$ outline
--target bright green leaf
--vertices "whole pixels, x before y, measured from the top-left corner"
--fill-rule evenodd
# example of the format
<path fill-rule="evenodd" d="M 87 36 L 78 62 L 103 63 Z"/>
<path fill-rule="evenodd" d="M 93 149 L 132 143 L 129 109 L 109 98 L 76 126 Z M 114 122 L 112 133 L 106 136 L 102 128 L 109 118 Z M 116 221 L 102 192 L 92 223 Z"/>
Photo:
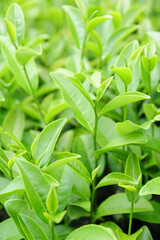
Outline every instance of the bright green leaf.
<path fill-rule="evenodd" d="M 149 181 L 144 185 L 140 191 L 139 195 L 142 196 L 148 195 L 151 194 L 155 194 L 160 195 L 160 177 L 156 177 L 158 178 L 155 178 Z"/>
<path fill-rule="evenodd" d="M 22 235 L 19 232 L 16 226 L 11 218 L 8 219 L 0 223 L 0 232 L 1 236 L 0 234 L 2 240 L 18 240 L 22 239 Z"/>
<path fill-rule="evenodd" d="M 97 93 L 97 101 L 96 99 L 97 102 L 101 100 L 100 99 L 103 97 L 103 93 L 104 94 L 106 90 L 109 86 L 113 78 L 114 77 L 111 77 L 109 78 L 102 82 L 102 83 L 99 87 Z"/>
<path fill-rule="evenodd" d="M 58 206 L 58 202 L 56 190 L 55 190 L 54 186 L 51 186 L 51 187 L 48 194 L 46 201 L 46 205 L 49 212 L 55 214 L 57 210 Z"/>
<path fill-rule="evenodd" d="M 124 184 L 137 184 L 137 181 L 136 181 L 131 177 L 123 173 L 113 172 L 111 173 L 106 176 L 100 181 L 96 187 L 97 188 L 101 187 L 115 184 L 119 184 L 120 182 Z"/>
<path fill-rule="evenodd" d="M 82 19 L 81 14 L 79 9 L 72 6 L 66 5 L 62 6 L 67 14 L 68 21 L 71 33 L 77 47 L 77 48 L 81 48 L 82 47 L 85 36 L 85 26 Z"/>
<path fill-rule="evenodd" d="M 119 236 L 119 240 L 137 240 L 137 238 L 140 234 L 142 231 L 142 229 L 140 229 L 135 233 L 129 236 L 121 231 L 121 230 L 118 229 L 117 231 Z"/>
<path fill-rule="evenodd" d="M 131 204 L 128 200 L 125 193 L 118 193 L 120 194 L 115 194 L 106 199 L 105 201 L 101 203 L 97 209 L 96 218 L 101 218 L 99 217 L 107 216 L 115 214 L 119 214 L 130 213 Z M 152 205 L 144 198 L 140 198 L 138 202 L 136 203 L 135 203 L 133 212 L 139 212 L 152 211 L 153 209 Z"/>
<path fill-rule="evenodd" d="M 15 54 L 17 61 L 20 63 L 18 64 L 25 65 L 33 56 L 37 56 L 42 54 L 42 50 L 41 45 L 38 45 L 38 49 L 36 50 L 25 47 L 23 47 L 19 48 L 16 52 L 16 56 Z"/>
<path fill-rule="evenodd" d="M 43 175 L 39 168 L 32 164 L 26 161 L 17 159 L 15 161 L 20 171 L 25 189 L 27 195 L 29 199 L 36 214 L 44 221 L 46 221 L 46 220 L 43 214 L 46 210 L 46 201 L 48 193 L 50 189 L 50 185 L 46 178 Z"/>
<path fill-rule="evenodd" d="M 90 131 L 93 132 L 95 121 L 95 114 L 93 108 L 91 104 L 81 91 L 69 80 L 66 78 L 62 76 L 64 75 L 57 73 L 53 73 L 52 71 L 51 76 L 54 80 L 55 79 L 58 84 L 62 88 L 63 92 L 63 95 L 66 102 L 71 108 L 74 114 L 76 119 L 86 128 Z"/>
<path fill-rule="evenodd" d="M 48 162 L 49 162 L 50 158 L 53 153 L 57 140 L 66 122 L 66 119 L 59 119 L 47 125 L 42 131 L 39 135 L 36 142 L 35 143 L 33 155 L 35 161 L 39 163 L 40 161 L 40 165 L 43 166 Z"/>
<path fill-rule="evenodd" d="M 96 151 L 96 155 L 100 155 L 101 154 L 109 151 L 116 148 L 127 145 L 138 144 L 145 144 L 147 141 L 148 140 L 146 135 L 142 132 L 134 132 L 129 134 L 128 134 L 124 136 L 120 136 L 116 138 L 110 142 L 105 146 L 101 149 Z"/>
<path fill-rule="evenodd" d="M 155 122 L 156 121 L 160 121 L 160 115 L 155 116 L 152 120 L 151 120 L 144 123 L 140 125 L 138 125 L 134 123 L 129 120 L 123 121 L 125 122 L 117 123 L 116 125 L 116 129 L 117 133 L 121 136 L 135 131 L 141 129 L 142 129 L 146 130 L 150 128 L 151 124 Z"/>
<path fill-rule="evenodd" d="M 36 239 L 43 240 L 49 240 L 48 238 L 41 227 L 37 224 L 35 220 L 34 220 L 30 217 L 24 214 L 20 213 L 19 215 L 18 213 L 18 218 L 22 228 L 25 233 L 25 234 L 27 237 L 27 239 L 34 240 L 38 240 Z"/>
<path fill-rule="evenodd" d="M 90 20 L 87 25 L 86 28 L 86 32 L 87 34 L 94 28 L 98 25 L 105 21 L 109 19 L 112 19 L 113 18 L 112 15 L 106 15 L 104 16 L 96 17 Z"/>
<path fill-rule="evenodd" d="M 115 68 L 112 64 L 109 68 L 109 70 L 110 70 L 118 75 L 123 82 L 126 86 L 130 84 L 132 80 L 132 72 L 129 68 L 125 67 L 117 67 Z"/>
<path fill-rule="evenodd" d="M 101 226 L 95 225 L 89 224 L 91 225 L 86 225 L 79 228 L 74 231 L 70 234 L 69 235 L 66 239 L 67 240 L 74 240 L 72 239 L 81 240 L 83 239 L 88 240 L 116 240 L 116 239 L 112 231 L 112 230 L 105 228 Z"/>
<path fill-rule="evenodd" d="M 25 30 L 25 26 L 23 12 L 21 8 L 17 3 L 14 3 L 10 5 L 7 11 L 6 18 L 8 20 L 13 24 L 16 30 L 16 40 L 18 44 L 19 45 L 20 45 L 23 39 Z"/>
<path fill-rule="evenodd" d="M 147 99 L 149 99 L 151 98 L 147 95 L 143 93 L 137 92 L 127 92 L 129 93 L 124 93 L 114 98 L 108 103 L 107 103 L 101 111 L 100 114 L 100 116 L 107 112 L 108 112 L 115 109 L 126 105 L 131 103 Z"/>

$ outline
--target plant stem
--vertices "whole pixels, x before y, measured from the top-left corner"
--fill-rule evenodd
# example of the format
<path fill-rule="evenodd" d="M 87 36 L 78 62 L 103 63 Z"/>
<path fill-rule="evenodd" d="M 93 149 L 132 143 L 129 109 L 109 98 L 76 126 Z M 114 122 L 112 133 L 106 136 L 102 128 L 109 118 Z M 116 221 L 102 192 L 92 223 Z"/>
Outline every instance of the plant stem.
<path fill-rule="evenodd" d="M 94 215 L 95 202 L 95 198 L 96 192 L 95 187 L 96 177 L 92 182 L 91 197 L 91 214 L 90 219 L 91 217 L 91 223 L 95 222 L 94 221 L 93 219 Z M 94 107 L 95 117 L 95 125 L 93 138 L 94 146 L 94 151 L 98 150 L 97 149 L 97 135 L 98 119 L 96 107 L 96 102 L 95 104 L 95 109 Z M 95 168 L 96 168 L 98 164 L 98 160 L 96 156 L 95 158 Z"/>
<path fill-rule="evenodd" d="M 123 121 L 126 121 L 127 119 L 127 105 L 125 105 L 124 108 L 123 117 Z M 127 85 L 125 85 L 125 93 L 127 93 Z"/>
<path fill-rule="evenodd" d="M 14 179 L 12 171 L 12 169 L 10 169 L 10 175 L 12 181 Z"/>
<path fill-rule="evenodd" d="M 52 240 L 58 240 L 56 232 L 55 233 L 54 222 L 52 220 L 50 223 L 50 226 L 52 234 Z"/>
<path fill-rule="evenodd" d="M 94 108 L 95 116 L 95 123 L 94 134 L 93 139 L 94 137 L 94 149 L 96 152 L 97 148 L 97 131 L 98 123 L 98 119 L 96 107 L 96 103 L 95 105 L 95 110 Z"/>
<path fill-rule="evenodd" d="M 131 235 L 132 221 L 133 212 L 134 206 L 134 197 L 132 197 L 131 208 L 130 215 L 129 224 L 128 231 L 128 235 Z"/>
<path fill-rule="evenodd" d="M 38 101 L 35 95 L 34 91 L 30 82 L 28 74 L 25 66 L 23 66 L 24 71 L 27 79 L 28 84 L 30 88 L 32 96 L 35 102 L 36 103 L 40 118 L 41 118 L 42 123 L 44 123 L 43 116 L 43 114 L 42 114 L 40 106 Z"/>
<path fill-rule="evenodd" d="M 95 192 L 96 194 L 95 189 L 95 185 L 93 180 L 92 185 L 91 198 L 91 214 L 90 219 L 91 217 L 91 223 L 94 223 L 94 219 L 93 221 L 94 215 L 94 207 L 95 203 L 94 205 L 95 201 Z"/>
<path fill-rule="evenodd" d="M 126 121 L 127 119 L 127 105 L 125 105 L 123 109 L 123 121 Z M 122 173 L 123 171 L 123 163 L 121 159 L 120 161 L 120 169 Z M 127 93 L 127 85 L 125 85 L 125 93 Z M 126 149 L 127 146 L 124 146 L 123 149 L 123 150 L 127 150 Z"/>

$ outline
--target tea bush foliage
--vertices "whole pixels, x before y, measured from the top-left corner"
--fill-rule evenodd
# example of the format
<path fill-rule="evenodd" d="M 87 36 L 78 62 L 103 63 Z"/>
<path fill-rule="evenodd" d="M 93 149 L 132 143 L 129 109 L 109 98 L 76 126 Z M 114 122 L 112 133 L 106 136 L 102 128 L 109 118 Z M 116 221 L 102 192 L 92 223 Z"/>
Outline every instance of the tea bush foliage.
<path fill-rule="evenodd" d="M 90 0 L 60 0 L 35 1 L 31 0 L 8 1 L 2 0 L 0 4 L 1 23 L 0 36 L 0 155 L 0 240 L 106 240 L 156 240 L 160 231 L 156 227 L 160 222 L 160 130 L 159 126 L 160 118 L 160 57 L 160 9 L 158 0 Z"/>

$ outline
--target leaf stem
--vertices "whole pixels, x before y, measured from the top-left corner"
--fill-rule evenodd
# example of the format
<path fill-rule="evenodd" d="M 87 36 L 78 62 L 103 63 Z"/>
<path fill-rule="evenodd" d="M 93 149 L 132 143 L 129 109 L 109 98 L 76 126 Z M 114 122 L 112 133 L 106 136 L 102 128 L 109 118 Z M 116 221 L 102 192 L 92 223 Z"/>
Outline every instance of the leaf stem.
<path fill-rule="evenodd" d="M 123 109 L 123 121 L 126 121 L 127 119 L 127 105 L 125 105 Z M 120 169 L 122 173 L 123 171 L 123 163 L 121 159 L 120 161 Z M 127 93 L 127 86 L 125 83 L 125 93 Z M 125 151 L 127 146 L 124 146 L 123 149 L 123 151 L 124 149 Z"/>
<path fill-rule="evenodd" d="M 96 191 L 95 190 L 95 186 L 94 181 L 92 181 L 92 185 L 91 198 L 91 214 L 90 219 L 91 217 L 91 223 L 94 223 L 94 219 L 93 221 L 94 215 L 94 207 L 95 203 L 94 205 L 95 201 L 95 195 Z"/>
<path fill-rule="evenodd" d="M 97 131 L 98 123 L 98 119 L 96 107 L 96 103 L 95 106 L 94 110 L 95 114 L 95 123 L 94 134 L 93 138 L 94 136 L 94 149 L 96 152 L 97 148 Z"/>
<path fill-rule="evenodd" d="M 96 177 L 92 182 L 91 197 L 91 214 L 90 219 L 91 217 L 91 223 L 95 222 L 94 221 L 93 219 L 94 217 L 94 210 L 96 203 L 95 205 L 95 200 L 96 192 L 95 187 Z M 97 135 L 98 119 L 96 107 L 96 102 L 95 104 L 95 109 L 94 107 L 95 117 L 95 125 L 93 138 L 94 146 L 94 151 L 98 150 L 97 149 Z M 95 168 L 96 168 L 98 164 L 98 160 L 96 156 L 95 158 Z"/>
<path fill-rule="evenodd" d="M 50 221 L 50 226 L 52 234 L 52 240 L 58 240 L 56 232 L 55 233 L 54 222 L 52 221 Z"/>
<path fill-rule="evenodd" d="M 128 231 L 128 235 L 131 235 L 132 221 L 133 214 L 134 204 L 134 197 L 132 197 L 131 208 L 130 215 L 129 224 Z"/>
<path fill-rule="evenodd" d="M 25 64 L 23 67 L 23 71 L 24 70 L 27 80 L 28 84 L 30 88 L 32 96 L 37 106 L 37 107 L 39 114 L 40 117 L 43 124 L 44 124 L 43 115 L 41 111 L 41 109 L 38 101 L 33 89 L 31 84 L 29 78 L 26 68 Z"/>
<path fill-rule="evenodd" d="M 124 108 L 123 117 L 123 121 L 126 121 L 127 119 L 127 105 L 125 105 Z M 125 85 L 125 93 L 127 93 L 127 85 Z"/>

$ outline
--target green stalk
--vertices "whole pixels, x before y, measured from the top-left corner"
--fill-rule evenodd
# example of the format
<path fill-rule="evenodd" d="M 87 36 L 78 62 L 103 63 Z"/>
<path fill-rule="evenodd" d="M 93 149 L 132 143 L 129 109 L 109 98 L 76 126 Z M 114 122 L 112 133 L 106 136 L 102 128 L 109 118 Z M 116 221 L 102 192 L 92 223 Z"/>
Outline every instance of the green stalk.
<path fill-rule="evenodd" d="M 52 221 L 50 221 L 50 226 L 52 234 L 52 240 L 58 240 L 56 232 L 55 233 L 54 222 Z"/>
<path fill-rule="evenodd" d="M 123 121 L 126 121 L 127 119 L 127 106 L 126 104 L 123 108 Z M 123 163 L 120 159 L 120 167 L 122 173 L 123 171 Z M 127 85 L 125 85 L 125 93 L 127 93 Z M 125 147 L 124 145 L 123 150 L 126 150 L 126 146 Z"/>
<path fill-rule="evenodd" d="M 94 136 L 93 135 L 94 141 L 94 149 L 96 152 L 97 148 L 97 131 L 98 123 L 98 119 L 96 107 L 96 103 L 95 105 L 95 110 L 94 108 L 95 116 L 95 123 Z"/>
<path fill-rule="evenodd" d="M 25 66 L 23 66 L 23 69 L 25 73 L 27 80 L 29 86 L 31 91 L 32 96 L 35 102 L 36 103 L 40 118 L 41 118 L 42 123 L 44 123 L 43 116 L 43 114 L 42 114 L 40 106 L 38 101 L 34 92 L 31 84 L 29 78 L 27 71 Z"/>
<path fill-rule="evenodd" d="M 95 199 L 95 193 L 96 195 L 94 180 L 92 183 L 91 199 L 91 216 L 90 214 L 91 223 L 94 223 L 94 219 L 93 221 L 94 217 L 94 213 Z"/>
<path fill-rule="evenodd" d="M 92 182 L 91 200 L 91 214 L 90 219 L 91 217 L 91 223 L 93 223 L 94 222 L 93 217 L 94 219 L 94 214 L 95 202 L 95 198 L 96 194 L 95 185 L 96 177 Z M 94 151 L 98 150 L 97 149 L 97 135 L 98 119 L 96 107 L 96 102 L 95 104 L 95 109 L 94 107 L 95 117 L 95 125 L 93 138 L 94 144 Z M 98 164 L 98 160 L 95 156 L 95 168 L 96 168 Z"/>
<path fill-rule="evenodd" d="M 133 216 L 134 202 L 134 197 L 132 197 L 131 208 L 130 215 L 129 224 L 128 231 L 128 235 L 131 235 L 132 221 Z"/>
<path fill-rule="evenodd" d="M 12 171 L 12 167 L 10 170 L 10 175 L 12 181 L 14 179 Z"/>
<path fill-rule="evenodd" d="M 126 121 L 127 119 L 127 105 L 125 105 L 124 108 L 123 117 L 123 121 Z M 125 85 L 125 93 L 127 93 L 127 85 Z"/>
<path fill-rule="evenodd" d="M 31 84 L 29 78 L 26 68 L 25 64 L 23 67 L 23 71 L 24 70 L 27 80 L 28 84 L 30 88 L 32 96 L 37 106 L 37 107 L 39 114 L 40 117 L 42 122 L 44 125 L 45 127 L 45 124 L 43 118 L 43 114 L 42 114 L 40 106 L 38 101 L 36 97 Z M 18 48 L 16 44 L 13 44 L 17 51 Z"/>

